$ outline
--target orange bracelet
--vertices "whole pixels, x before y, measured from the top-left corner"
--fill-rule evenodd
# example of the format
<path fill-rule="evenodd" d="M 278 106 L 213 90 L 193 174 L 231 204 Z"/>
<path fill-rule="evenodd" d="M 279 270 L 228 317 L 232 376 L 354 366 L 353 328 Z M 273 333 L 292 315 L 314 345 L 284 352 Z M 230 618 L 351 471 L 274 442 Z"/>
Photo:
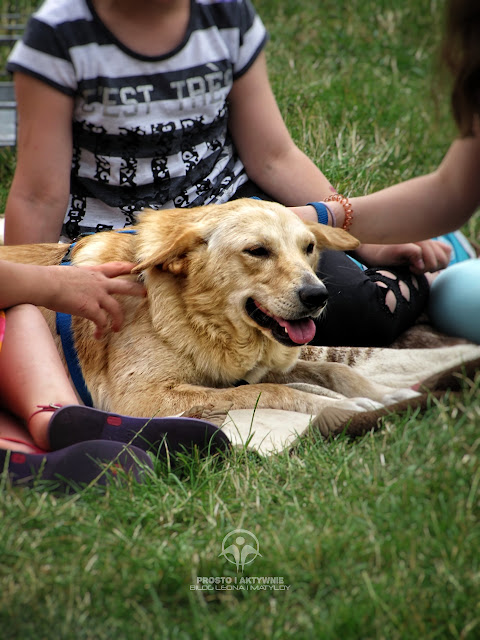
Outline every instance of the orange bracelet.
<path fill-rule="evenodd" d="M 347 197 L 342 196 L 342 195 L 337 193 L 329 196 L 323 200 L 324 202 L 335 201 L 340 203 L 343 207 L 345 214 L 344 221 L 342 227 L 344 230 L 348 231 L 352 223 L 353 219 L 353 209 L 351 204 Z"/>

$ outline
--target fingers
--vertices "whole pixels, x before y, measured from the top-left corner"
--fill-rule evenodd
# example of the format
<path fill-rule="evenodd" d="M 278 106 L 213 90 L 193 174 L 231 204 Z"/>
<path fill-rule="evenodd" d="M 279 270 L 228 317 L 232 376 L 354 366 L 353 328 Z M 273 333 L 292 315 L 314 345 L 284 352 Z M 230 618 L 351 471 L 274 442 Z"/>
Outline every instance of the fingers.
<path fill-rule="evenodd" d="M 98 265 L 83 267 L 94 271 L 98 271 L 102 273 L 109 278 L 113 278 L 121 275 L 125 275 L 129 274 L 135 265 L 134 263 L 122 261 L 114 261 Z"/>
<path fill-rule="evenodd" d="M 404 245 L 405 256 L 407 259 L 409 264 L 412 271 L 416 273 L 422 273 L 426 270 L 425 259 L 423 255 L 422 248 L 415 243 L 409 243 Z"/>
<path fill-rule="evenodd" d="M 123 279 L 116 279 L 118 276 L 130 274 L 135 264 L 130 262 L 110 262 L 99 265 L 91 266 L 80 266 L 80 268 L 103 274 L 110 281 L 106 284 L 107 292 L 111 294 L 128 295 L 142 297 L 146 295 L 146 291 L 143 285 L 137 282 Z"/>
<path fill-rule="evenodd" d="M 118 332 L 121 328 L 123 324 L 124 316 L 123 310 L 120 304 L 113 297 L 108 297 L 103 302 L 103 306 L 100 310 L 102 320 L 100 324 L 96 322 L 97 328 L 95 334 L 99 333 L 101 338 L 106 333 L 109 328 L 114 332 Z"/>
<path fill-rule="evenodd" d="M 131 279 L 118 278 L 130 273 L 135 264 L 128 262 L 111 262 L 100 265 L 90 266 L 84 265 L 66 270 L 63 266 L 61 274 L 65 276 L 71 286 L 62 289 L 65 296 L 68 292 L 69 297 L 63 299 L 63 306 L 69 307 L 66 311 L 86 318 L 96 324 L 94 334 L 95 338 L 100 339 L 110 330 L 117 332 L 121 329 L 124 319 L 124 314 L 121 303 L 114 295 L 143 297 L 147 294 L 143 285 Z"/>
<path fill-rule="evenodd" d="M 94 335 L 95 339 L 101 339 L 109 331 L 118 332 L 122 327 L 124 319 L 124 314 L 121 304 L 111 296 L 105 296 L 102 300 L 98 300 L 94 307 L 93 305 L 83 311 L 82 315 L 96 325 Z"/>
<path fill-rule="evenodd" d="M 63 270 L 56 275 L 64 279 L 67 286 L 61 288 L 62 294 L 61 299 L 56 301 L 55 306 L 57 310 L 85 317 L 96 325 L 94 334 L 95 338 L 100 339 L 110 330 L 117 332 L 121 329 L 124 319 L 124 314 L 121 303 L 114 296 L 127 296 L 146 297 L 146 288 L 134 279 L 118 277 L 129 275 L 135 264 L 130 262 L 110 262 L 104 264 L 91 266 L 83 265 L 65 270 L 65 267 L 58 267 Z"/>
<path fill-rule="evenodd" d="M 450 244 L 440 241 L 430 241 L 434 248 L 437 257 L 438 269 L 444 269 L 449 265 L 452 254 L 453 248 Z"/>
<path fill-rule="evenodd" d="M 412 270 L 418 269 L 419 272 L 434 272 L 446 268 L 449 264 L 451 253 L 451 246 L 440 241 L 429 240 L 417 243 L 416 244 L 420 251 L 420 257 L 415 262 L 411 262 L 413 268 Z"/>
<path fill-rule="evenodd" d="M 132 296 L 143 297 L 146 295 L 146 291 L 145 287 L 141 284 L 137 282 L 121 279 L 116 280 L 111 280 L 108 286 L 108 292 L 111 294 L 127 295 Z"/>
<path fill-rule="evenodd" d="M 107 312 L 100 308 L 98 308 L 93 316 L 87 319 L 92 320 L 95 324 L 95 328 L 94 335 L 95 339 L 99 340 L 104 337 L 110 327 L 112 326 Z"/>

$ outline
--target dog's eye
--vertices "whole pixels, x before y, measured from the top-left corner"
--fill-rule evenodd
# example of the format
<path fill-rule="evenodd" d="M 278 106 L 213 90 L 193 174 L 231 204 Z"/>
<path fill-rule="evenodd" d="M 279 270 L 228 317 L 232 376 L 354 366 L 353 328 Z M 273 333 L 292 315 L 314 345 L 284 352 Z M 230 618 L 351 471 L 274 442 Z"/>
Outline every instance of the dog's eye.
<path fill-rule="evenodd" d="M 270 253 L 270 252 L 266 247 L 262 246 L 256 246 L 258 247 L 253 247 L 245 249 L 244 248 L 244 253 L 245 253 L 254 257 L 258 257 L 263 258 L 269 257 Z"/>
<path fill-rule="evenodd" d="M 305 250 L 307 255 L 309 255 L 313 253 L 315 247 L 314 243 L 309 243 Z"/>

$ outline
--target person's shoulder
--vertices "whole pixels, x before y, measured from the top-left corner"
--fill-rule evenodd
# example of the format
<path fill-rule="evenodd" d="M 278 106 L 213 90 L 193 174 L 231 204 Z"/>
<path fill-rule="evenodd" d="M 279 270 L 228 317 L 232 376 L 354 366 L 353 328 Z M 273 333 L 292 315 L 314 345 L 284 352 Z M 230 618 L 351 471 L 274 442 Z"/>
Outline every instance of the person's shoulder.
<path fill-rule="evenodd" d="M 213 6 L 217 5 L 221 6 L 230 5 L 232 6 L 244 4 L 245 0 L 194 0 L 195 4 L 200 5 L 209 6 Z"/>
<path fill-rule="evenodd" d="M 246 10 L 251 13 L 255 13 L 255 11 L 249 0 L 193 0 L 198 9 L 211 11 L 233 16 L 238 16 L 240 12 L 244 12 Z"/>
<path fill-rule="evenodd" d="M 70 96 L 76 91 L 77 81 L 71 55 L 72 48 L 87 45 L 95 39 L 94 21 L 87 0 L 45 0 L 30 18 L 21 39 L 16 43 L 8 58 L 7 69 L 10 73 L 20 72 L 40 79 Z"/>
<path fill-rule="evenodd" d="M 46 0 L 33 15 L 33 19 L 53 27 L 66 22 L 73 22 L 81 20 L 92 20 L 92 15 L 86 0 Z"/>
<path fill-rule="evenodd" d="M 200 21 L 212 22 L 221 28 L 230 28 L 244 30 L 249 28 L 254 22 L 259 20 L 258 14 L 249 0 L 194 0 L 195 11 L 194 16 L 200 17 Z"/>

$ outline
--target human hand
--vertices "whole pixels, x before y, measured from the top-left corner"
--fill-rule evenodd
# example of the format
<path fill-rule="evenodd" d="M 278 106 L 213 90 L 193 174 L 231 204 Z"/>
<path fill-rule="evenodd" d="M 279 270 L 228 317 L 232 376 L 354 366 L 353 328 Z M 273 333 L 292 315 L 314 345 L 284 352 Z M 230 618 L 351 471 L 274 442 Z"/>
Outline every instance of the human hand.
<path fill-rule="evenodd" d="M 446 268 L 450 261 L 453 247 L 449 244 L 439 240 L 427 240 L 413 244 L 420 249 L 421 253 L 415 261 L 411 259 L 410 264 L 410 269 L 416 273 L 433 272 L 441 270 Z"/>
<path fill-rule="evenodd" d="M 72 267 L 56 266 L 41 268 L 48 270 L 50 277 L 50 284 L 47 295 L 38 304 L 53 310 L 83 317 L 93 321 L 96 325 L 94 337 L 98 339 L 104 336 L 109 327 L 114 331 L 119 331 L 123 323 L 124 315 L 120 302 L 112 296 L 116 294 L 142 297 L 146 295 L 146 290 L 140 283 L 117 277 L 129 274 L 135 265 L 127 262 L 111 262 L 100 265 Z"/>
<path fill-rule="evenodd" d="M 415 273 L 434 272 L 445 268 L 449 264 L 451 253 L 451 246 L 441 241 L 433 240 L 427 240 L 422 242 L 401 244 L 383 245 L 376 245 L 368 244 L 360 246 L 355 252 L 355 257 L 365 264 L 370 267 L 377 266 L 383 266 L 406 265 Z"/>

